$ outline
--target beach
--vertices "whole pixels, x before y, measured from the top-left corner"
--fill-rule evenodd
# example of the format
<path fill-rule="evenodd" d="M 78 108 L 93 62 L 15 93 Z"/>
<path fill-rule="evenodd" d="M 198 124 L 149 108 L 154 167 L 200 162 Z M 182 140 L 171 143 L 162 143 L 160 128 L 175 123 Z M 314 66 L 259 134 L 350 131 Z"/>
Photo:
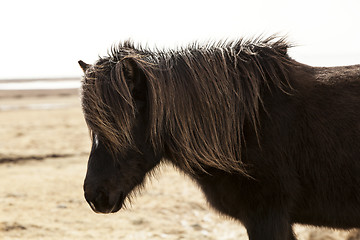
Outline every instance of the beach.
<path fill-rule="evenodd" d="M 208 205 L 198 187 L 188 178 L 170 166 L 164 165 L 158 168 L 153 176 L 148 179 L 144 189 L 132 200 L 132 204 L 116 213 L 107 215 L 93 213 L 84 198 L 82 186 L 86 171 L 88 157 L 91 144 L 87 127 L 83 119 L 78 88 L 74 84 L 71 88 L 12 90 L 0 90 L 0 239 L 124 239 L 128 240 L 163 239 L 217 240 L 248 239 L 245 228 L 239 223 L 219 214 Z M 294 229 L 299 240 L 353 240 L 360 239 L 359 233 L 355 231 L 340 231 L 296 225 Z"/>

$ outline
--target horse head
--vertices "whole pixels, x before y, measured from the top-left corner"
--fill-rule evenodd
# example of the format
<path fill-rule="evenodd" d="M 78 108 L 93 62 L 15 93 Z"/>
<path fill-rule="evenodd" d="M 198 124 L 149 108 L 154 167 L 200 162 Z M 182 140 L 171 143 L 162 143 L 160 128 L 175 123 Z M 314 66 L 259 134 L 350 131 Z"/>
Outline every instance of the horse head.
<path fill-rule="evenodd" d="M 161 157 L 155 152 L 146 138 L 148 121 L 147 116 L 147 101 L 146 78 L 133 60 L 129 59 L 124 59 L 116 63 L 99 62 L 92 66 L 90 71 L 86 71 L 91 66 L 81 61 L 80 65 L 85 72 L 82 95 L 82 105 L 85 118 L 92 136 L 92 145 L 84 186 L 84 192 L 86 200 L 95 212 L 105 213 L 116 212 L 122 207 L 126 198 L 135 188 L 143 183 L 147 172 L 154 168 L 160 161 Z M 104 66 L 108 66 L 107 71 L 103 72 Z"/>

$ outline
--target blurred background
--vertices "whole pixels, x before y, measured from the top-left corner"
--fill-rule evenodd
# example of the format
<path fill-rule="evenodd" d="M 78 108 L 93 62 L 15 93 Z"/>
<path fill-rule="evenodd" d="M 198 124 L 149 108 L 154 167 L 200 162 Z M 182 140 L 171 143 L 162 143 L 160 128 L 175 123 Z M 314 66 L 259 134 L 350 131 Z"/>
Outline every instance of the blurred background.
<path fill-rule="evenodd" d="M 290 56 L 298 61 L 315 66 L 328 66 L 360 64 L 360 0 L 333 1 L 329 0 L 307 0 L 297 1 L 271 0 L 173 1 L 158 0 L 150 1 L 97 1 L 87 0 L 67 1 L 12 0 L 0 2 L 0 183 L 0 239 L 212 239 L 247 239 L 245 229 L 239 224 L 219 215 L 208 207 L 199 190 L 192 182 L 167 165 L 163 167 L 129 209 L 112 215 L 99 215 L 92 212 L 83 198 L 82 186 L 90 145 L 86 124 L 83 120 L 79 98 L 80 79 L 82 72 L 77 63 L 80 59 L 91 64 L 100 56 L 106 55 L 111 46 L 128 39 L 150 48 L 176 48 L 197 41 L 201 42 L 272 35 L 287 36 L 289 41 L 297 46 L 289 51 Z M 360 239 L 356 231 L 351 232 L 295 226 L 299 239 Z"/>

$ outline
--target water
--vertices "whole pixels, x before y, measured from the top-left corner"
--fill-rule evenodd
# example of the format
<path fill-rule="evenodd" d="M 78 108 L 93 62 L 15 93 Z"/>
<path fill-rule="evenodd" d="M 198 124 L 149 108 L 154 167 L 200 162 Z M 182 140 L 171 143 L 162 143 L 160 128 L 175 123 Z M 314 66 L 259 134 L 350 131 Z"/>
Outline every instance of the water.
<path fill-rule="evenodd" d="M 69 102 L 70 96 L 75 96 L 79 95 L 81 83 L 80 78 L 67 78 L 65 79 L 22 79 L 0 80 L 0 111 L 27 110 L 44 110 L 64 108 L 70 107 L 78 104 L 77 97 L 75 102 Z"/>
<path fill-rule="evenodd" d="M 49 79 L 45 80 L 0 80 L 0 91 L 2 90 L 13 91 L 17 90 L 21 91 L 22 90 L 40 90 L 61 89 L 76 89 L 80 88 L 81 84 L 81 83 L 80 79 L 67 79 L 63 80 L 57 79 L 56 80 L 52 79 Z"/>
<path fill-rule="evenodd" d="M 10 105 L 4 104 L 0 104 L 0 111 L 5 111 L 24 110 L 45 110 L 58 109 L 67 108 L 73 106 L 73 104 L 63 103 L 39 103 L 35 104 L 20 104 L 16 105 L 14 104 Z"/>

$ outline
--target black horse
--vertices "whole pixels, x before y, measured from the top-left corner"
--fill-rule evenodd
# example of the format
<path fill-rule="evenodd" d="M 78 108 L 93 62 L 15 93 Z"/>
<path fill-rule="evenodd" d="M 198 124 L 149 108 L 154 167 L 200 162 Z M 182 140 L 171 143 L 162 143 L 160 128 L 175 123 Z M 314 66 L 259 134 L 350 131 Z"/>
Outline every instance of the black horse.
<path fill-rule="evenodd" d="M 360 227 L 360 65 L 328 68 L 311 67 L 297 62 L 288 56 L 287 50 L 290 46 L 284 39 L 270 38 L 248 41 L 242 40 L 204 45 L 195 44 L 186 48 L 170 51 L 151 51 L 127 42 L 111 50 L 109 56 L 100 59 L 92 66 L 79 61 L 85 73 L 82 88 L 82 105 L 85 118 L 90 130 L 93 144 L 88 164 L 88 169 L 84 185 L 85 198 L 95 212 L 107 213 L 119 211 L 128 195 L 142 183 L 147 174 L 161 162 L 169 162 L 198 182 L 210 204 L 221 213 L 238 220 L 246 227 L 250 240 L 296 240 L 291 225 L 296 223 L 347 229 Z"/>

